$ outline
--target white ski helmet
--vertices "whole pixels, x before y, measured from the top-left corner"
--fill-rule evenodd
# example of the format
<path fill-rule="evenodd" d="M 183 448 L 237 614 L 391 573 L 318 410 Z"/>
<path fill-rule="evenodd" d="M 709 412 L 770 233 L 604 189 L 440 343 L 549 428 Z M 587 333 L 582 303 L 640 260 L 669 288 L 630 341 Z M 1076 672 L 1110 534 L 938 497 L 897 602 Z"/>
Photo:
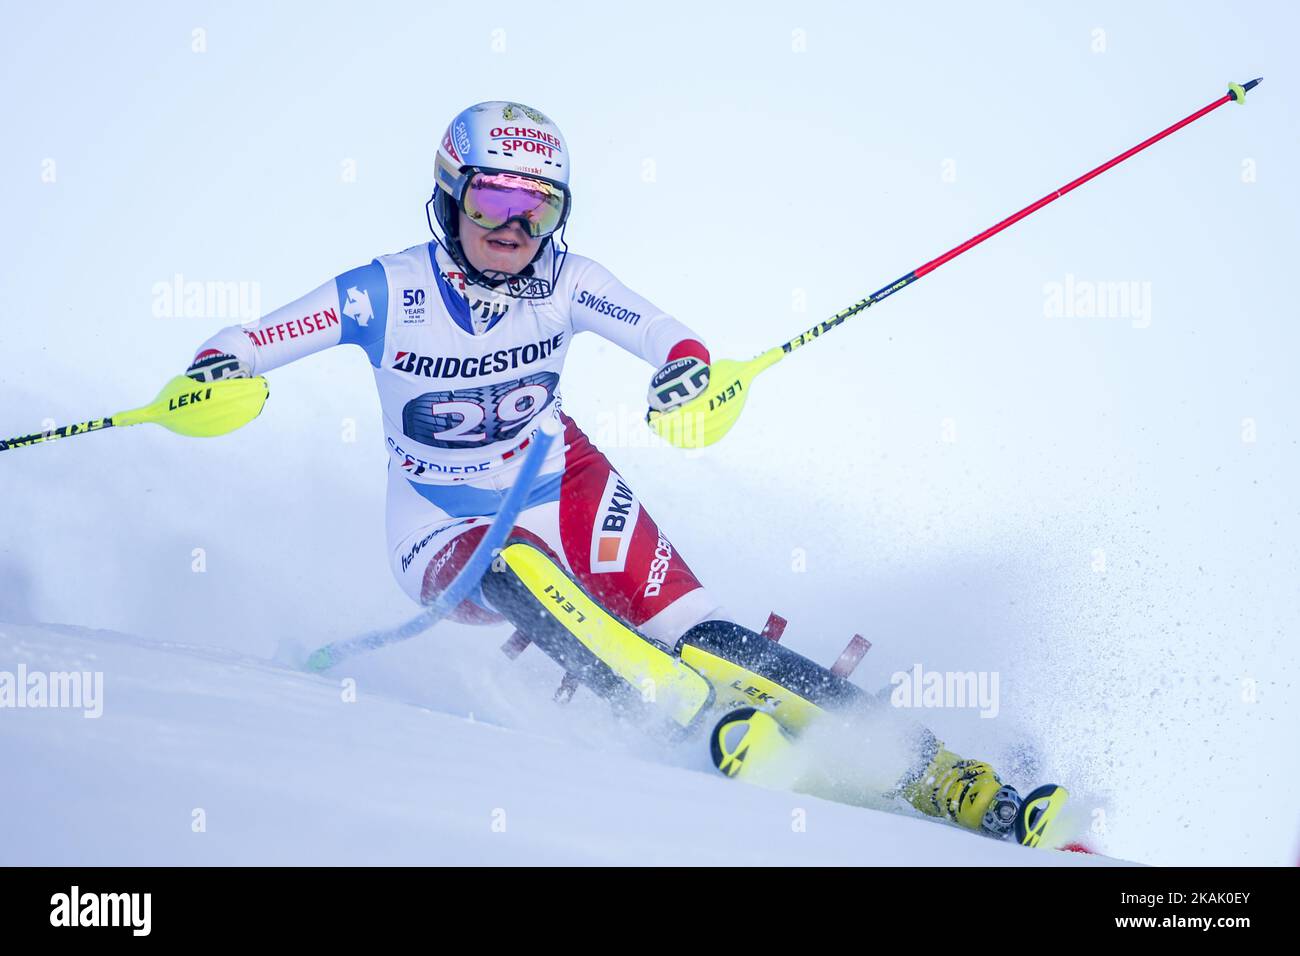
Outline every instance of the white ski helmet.
<path fill-rule="evenodd" d="M 516 102 L 490 101 L 467 107 L 450 122 L 436 153 L 435 190 L 426 206 L 430 227 L 441 246 L 464 272 L 467 281 L 516 298 L 545 298 L 555 287 L 564 258 L 562 231 L 571 207 L 568 148 L 558 127 L 540 111 Z M 534 258 L 521 273 L 480 272 L 466 258 L 459 237 L 459 211 L 491 228 L 516 219 L 532 235 L 543 239 Z M 549 278 L 537 275 L 534 267 L 548 260 L 552 263 Z M 552 241 L 555 232 L 561 232 L 558 253 Z"/>

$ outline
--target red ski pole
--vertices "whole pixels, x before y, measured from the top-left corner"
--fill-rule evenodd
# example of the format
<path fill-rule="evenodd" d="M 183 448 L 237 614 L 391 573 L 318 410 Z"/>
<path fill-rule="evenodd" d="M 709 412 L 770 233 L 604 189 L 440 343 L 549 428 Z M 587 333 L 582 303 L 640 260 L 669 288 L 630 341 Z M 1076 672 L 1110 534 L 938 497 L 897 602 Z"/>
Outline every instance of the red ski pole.
<path fill-rule="evenodd" d="M 781 346 L 782 350 L 788 353 L 920 278 L 1106 171 L 1228 102 L 1244 103 L 1246 93 L 1261 82 L 1263 78 L 1257 78 L 1242 84 L 1231 83 L 1226 94 L 1138 144 L 1091 170 L 939 256 L 929 261 L 886 286 Z"/>

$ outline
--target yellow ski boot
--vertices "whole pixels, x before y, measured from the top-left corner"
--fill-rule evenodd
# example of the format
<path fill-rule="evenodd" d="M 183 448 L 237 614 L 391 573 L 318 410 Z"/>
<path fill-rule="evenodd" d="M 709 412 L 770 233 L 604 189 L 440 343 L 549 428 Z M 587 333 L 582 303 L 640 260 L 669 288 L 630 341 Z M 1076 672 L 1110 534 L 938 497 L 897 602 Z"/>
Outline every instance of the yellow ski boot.
<path fill-rule="evenodd" d="M 1000 838 L 1012 833 L 1022 802 L 1020 795 L 1014 788 L 1004 785 L 991 766 L 981 761 L 964 759 L 941 746 L 926 770 L 919 779 L 903 788 L 901 794 L 913 806 L 925 814 L 951 820 L 966 828 Z"/>

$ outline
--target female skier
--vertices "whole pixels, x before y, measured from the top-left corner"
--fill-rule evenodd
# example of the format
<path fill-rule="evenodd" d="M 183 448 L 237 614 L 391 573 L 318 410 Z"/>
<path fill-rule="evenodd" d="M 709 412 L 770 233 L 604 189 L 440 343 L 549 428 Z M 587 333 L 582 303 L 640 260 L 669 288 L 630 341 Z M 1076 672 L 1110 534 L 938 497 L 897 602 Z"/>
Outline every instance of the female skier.
<path fill-rule="evenodd" d="M 459 573 L 511 485 L 533 433 L 547 417 L 557 419 L 564 428 L 516 522 L 516 533 L 557 558 L 586 590 L 644 634 L 670 644 L 693 625 L 715 614 L 717 605 L 609 461 L 561 409 L 560 376 L 573 335 L 590 330 L 656 367 L 650 405 L 664 411 L 694 397 L 707 386 L 709 353 L 696 333 L 623 285 L 601 264 L 566 251 L 557 238 L 571 211 L 569 152 L 559 128 L 539 111 L 515 102 L 487 102 L 471 106 L 452 119 L 436 155 L 436 189 L 428 205 L 435 238 L 345 273 L 250 325 L 224 328 L 201 346 L 187 374 L 201 381 L 260 374 L 334 345 L 359 345 L 372 366 L 382 405 L 388 466 L 387 533 L 391 567 L 404 591 L 415 601 L 428 604 Z M 485 623 L 503 620 L 477 592 L 451 615 L 462 622 Z"/>

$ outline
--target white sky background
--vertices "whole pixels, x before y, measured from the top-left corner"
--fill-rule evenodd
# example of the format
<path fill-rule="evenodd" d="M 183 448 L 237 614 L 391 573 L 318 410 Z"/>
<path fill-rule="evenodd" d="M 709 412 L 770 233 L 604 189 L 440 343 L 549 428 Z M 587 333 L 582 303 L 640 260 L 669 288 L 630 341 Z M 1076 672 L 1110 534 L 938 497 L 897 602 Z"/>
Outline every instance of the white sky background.
<path fill-rule="evenodd" d="M 184 280 L 254 283 L 264 312 L 373 257 L 423 241 L 435 146 L 450 116 L 473 101 L 507 97 L 542 108 L 562 126 L 574 157 L 571 245 L 698 330 L 717 356 L 746 357 L 793 335 L 1247 80 L 1266 77 L 1244 108 L 1229 104 L 933 274 L 763 377 L 736 432 L 701 456 L 648 447 L 638 425 L 649 368 L 589 336 L 571 350 L 564 397 L 707 584 L 754 627 L 773 606 L 791 619 L 787 642 L 825 661 L 857 630 L 875 642 L 858 679 L 876 687 L 902 668 L 999 670 L 1003 717 L 989 722 L 945 711 L 931 720 L 963 753 L 1036 732 L 1056 771 L 1104 812 L 1110 852 L 1159 863 L 1294 861 L 1297 622 L 1297 309 L 1291 284 L 1300 211 L 1292 67 L 1299 14 L 1276 5 L 1078 3 L 1058 10 L 1031 4 L 778 4 L 417 4 L 47 4 L 7 10 L 0 113 L 0 256 L 6 307 L 0 322 L 0 431 L 7 436 L 143 404 L 210 332 L 240 316 L 155 316 L 156 284 Z M 271 374 L 271 400 L 260 420 L 231 437 L 199 443 L 145 427 L 12 452 L 0 458 L 0 618 L 79 623 L 269 654 L 282 634 L 316 643 L 406 618 L 413 610 L 387 572 L 383 528 L 384 452 L 369 367 L 359 351 L 338 349 Z M 1046 317 L 1046 286 L 1068 278 L 1149 288 L 1150 315 Z M 193 549 L 205 549 L 207 572 L 192 572 Z M 502 640 L 449 628 L 455 639 Z"/>

